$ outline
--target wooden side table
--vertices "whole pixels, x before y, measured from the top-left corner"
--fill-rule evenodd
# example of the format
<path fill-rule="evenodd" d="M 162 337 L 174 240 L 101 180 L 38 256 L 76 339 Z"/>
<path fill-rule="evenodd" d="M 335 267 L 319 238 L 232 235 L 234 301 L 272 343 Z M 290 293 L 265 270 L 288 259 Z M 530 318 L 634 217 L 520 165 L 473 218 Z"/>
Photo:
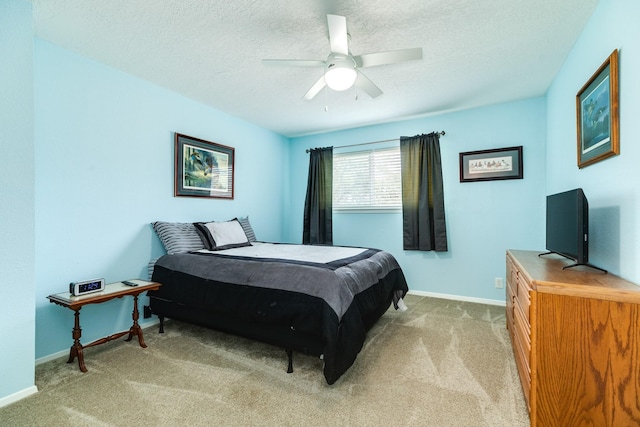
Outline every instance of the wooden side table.
<path fill-rule="evenodd" d="M 158 290 L 161 284 L 156 282 L 151 282 L 140 280 L 129 280 L 139 286 L 127 286 L 120 282 L 111 283 L 106 285 L 104 290 L 99 292 L 89 294 L 82 296 L 72 296 L 69 292 L 65 292 L 51 295 L 47 297 L 51 302 L 68 308 L 74 311 L 75 320 L 72 335 L 74 342 L 70 349 L 70 354 L 67 363 L 72 363 L 77 356 L 80 370 L 83 372 L 87 371 L 84 361 L 83 349 L 108 342 L 119 338 L 128 333 L 129 335 L 125 341 L 131 341 L 133 336 L 137 336 L 141 347 L 146 348 L 143 337 L 142 329 L 138 323 L 139 314 L 137 301 L 140 294 L 149 290 Z M 80 311 L 83 306 L 90 304 L 99 304 L 117 298 L 121 298 L 125 296 L 133 296 L 134 301 L 132 314 L 133 324 L 129 330 L 120 332 L 97 340 L 87 345 L 82 345 L 80 342 L 81 333 L 80 322 Z"/>

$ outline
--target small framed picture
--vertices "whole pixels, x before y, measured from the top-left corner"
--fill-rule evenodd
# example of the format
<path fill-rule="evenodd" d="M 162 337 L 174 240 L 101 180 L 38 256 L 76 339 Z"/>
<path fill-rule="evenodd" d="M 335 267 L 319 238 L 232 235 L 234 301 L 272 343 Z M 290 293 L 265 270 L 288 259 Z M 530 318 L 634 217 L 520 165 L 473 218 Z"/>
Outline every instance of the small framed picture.
<path fill-rule="evenodd" d="M 174 196 L 200 197 L 234 199 L 234 148 L 177 133 L 175 133 L 175 173 Z"/>
<path fill-rule="evenodd" d="M 511 147 L 459 153 L 460 167 L 460 182 L 469 182 L 512 179 L 523 179 L 523 169 L 522 146 Z"/>
<path fill-rule="evenodd" d="M 577 125 L 577 162 L 580 169 L 605 159 L 619 154 L 618 66 L 618 51 L 614 50 L 613 52 L 580 90 L 576 97 Z"/>

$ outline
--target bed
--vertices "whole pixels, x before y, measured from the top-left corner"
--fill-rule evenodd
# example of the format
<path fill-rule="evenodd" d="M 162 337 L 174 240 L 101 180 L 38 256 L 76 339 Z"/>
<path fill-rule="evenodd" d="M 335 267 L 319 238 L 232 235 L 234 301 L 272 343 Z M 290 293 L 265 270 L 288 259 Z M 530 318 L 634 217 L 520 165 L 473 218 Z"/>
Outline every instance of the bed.
<path fill-rule="evenodd" d="M 160 290 L 149 292 L 151 312 L 160 318 L 160 331 L 164 331 L 164 317 L 197 324 L 282 347 L 288 354 L 288 372 L 292 371 L 292 351 L 323 357 L 323 374 L 328 384 L 333 384 L 354 362 L 365 341 L 367 332 L 393 303 L 396 309 L 403 306 L 402 299 L 408 290 L 404 275 L 395 258 L 385 251 L 367 248 L 282 244 L 256 241 L 247 218 L 242 221 L 235 219 L 220 227 L 222 223 L 192 223 L 199 241 L 191 235 L 192 245 L 183 243 L 177 251 L 166 242 L 159 230 L 164 223 L 153 223 L 168 253 L 153 263 L 152 280 L 162 284 Z M 217 228 L 233 229 L 216 233 Z M 191 231 L 188 224 L 183 224 L 185 230 Z"/>

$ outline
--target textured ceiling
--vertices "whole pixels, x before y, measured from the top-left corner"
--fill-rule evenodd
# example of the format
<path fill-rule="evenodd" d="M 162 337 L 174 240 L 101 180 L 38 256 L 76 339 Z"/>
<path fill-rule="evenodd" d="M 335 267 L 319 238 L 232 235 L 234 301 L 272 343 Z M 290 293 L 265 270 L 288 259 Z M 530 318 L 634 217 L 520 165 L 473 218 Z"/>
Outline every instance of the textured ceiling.
<path fill-rule="evenodd" d="M 35 36 L 48 41 L 284 135 L 295 136 L 347 128 L 543 95 L 597 4 L 597 0 L 362 0 L 340 1 L 299 0 L 33 0 Z M 329 53 L 326 13 L 346 16 L 353 55 L 406 48 L 422 47 L 423 60 L 365 68 L 364 73 L 384 92 L 374 100 L 351 89 L 344 92 L 322 91 L 310 102 L 301 98 L 323 72 L 322 68 L 275 67 L 263 65 L 261 59 L 325 59 Z"/>

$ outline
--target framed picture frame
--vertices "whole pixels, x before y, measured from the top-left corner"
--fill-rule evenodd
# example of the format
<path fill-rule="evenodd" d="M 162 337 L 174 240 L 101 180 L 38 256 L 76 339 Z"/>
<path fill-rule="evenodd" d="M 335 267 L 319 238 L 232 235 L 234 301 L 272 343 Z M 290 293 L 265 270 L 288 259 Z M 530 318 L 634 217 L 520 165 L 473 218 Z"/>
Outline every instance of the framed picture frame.
<path fill-rule="evenodd" d="M 501 148 L 477 151 L 463 152 L 459 154 L 460 168 L 460 182 L 470 182 L 513 179 L 523 179 L 523 167 L 522 146 L 515 146 L 513 147 Z"/>
<path fill-rule="evenodd" d="M 175 133 L 175 173 L 174 196 L 199 197 L 229 199 L 234 199 L 234 148 L 177 133 Z"/>
<path fill-rule="evenodd" d="M 619 95 L 618 76 L 618 51 L 616 48 L 612 53 L 579 91 L 576 97 L 577 125 L 577 162 L 579 169 L 588 166 L 605 159 L 619 154 L 619 108 L 618 99 Z"/>

